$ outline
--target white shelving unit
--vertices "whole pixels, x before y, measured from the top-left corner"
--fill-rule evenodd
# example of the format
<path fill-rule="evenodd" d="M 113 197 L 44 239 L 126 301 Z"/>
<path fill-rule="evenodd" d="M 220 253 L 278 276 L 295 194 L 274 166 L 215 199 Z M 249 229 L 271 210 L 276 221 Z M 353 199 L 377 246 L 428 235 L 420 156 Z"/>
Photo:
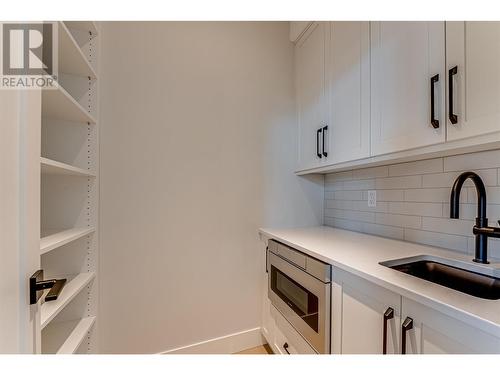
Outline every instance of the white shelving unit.
<path fill-rule="evenodd" d="M 95 322 L 96 317 L 88 317 L 77 320 L 55 323 L 49 326 L 43 331 L 42 338 L 44 342 L 43 354 L 75 354 L 84 340 L 88 331 L 91 330 Z"/>
<path fill-rule="evenodd" d="M 66 175 L 92 177 L 96 175 L 89 171 L 82 168 L 75 167 L 64 163 L 48 159 L 48 158 L 41 157 L 41 173 L 45 174 Z"/>
<path fill-rule="evenodd" d="M 57 89 L 49 89 L 42 92 L 42 117 L 50 119 L 63 120 L 73 122 L 77 122 L 95 124 L 96 121 L 92 114 L 86 111 L 81 104 L 78 103 L 76 99 L 71 96 L 61 85 L 57 85 Z"/>
<path fill-rule="evenodd" d="M 41 231 L 42 237 L 40 241 L 40 255 L 42 255 L 67 244 L 71 242 L 75 241 L 92 233 L 96 230 L 92 227 L 83 227 L 81 228 L 74 228 L 62 230 L 48 229 L 42 229 Z"/>
<path fill-rule="evenodd" d="M 95 277 L 95 272 L 90 272 L 88 273 L 82 273 L 75 276 L 66 283 L 57 300 L 46 302 L 42 305 L 41 312 L 41 328 L 44 329 L 61 311 L 65 307 L 92 281 Z"/>
<path fill-rule="evenodd" d="M 99 51 L 98 24 L 88 21 L 56 22 L 56 33 L 58 40 L 58 81 L 55 89 L 47 89 L 42 92 L 42 121 L 40 167 L 41 171 L 40 220 L 41 231 L 40 246 L 41 267 L 47 278 L 64 278 L 68 280 L 55 301 L 41 301 L 41 353 L 64 354 L 98 352 L 97 332 L 98 328 L 98 198 L 99 185 L 98 124 L 98 57 Z"/>
<path fill-rule="evenodd" d="M 65 25 L 69 28 L 85 32 L 90 32 L 93 36 L 97 36 L 98 35 L 98 31 L 96 22 L 92 21 L 64 21 Z"/>
<path fill-rule="evenodd" d="M 93 79 L 97 78 L 97 74 L 72 35 L 68 28 L 63 22 L 58 22 L 58 51 L 64 51 L 64 53 L 59 55 L 58 66 L 59 70 L 67 74 L 71 74 L 79 76 L 89 77 Z"/>

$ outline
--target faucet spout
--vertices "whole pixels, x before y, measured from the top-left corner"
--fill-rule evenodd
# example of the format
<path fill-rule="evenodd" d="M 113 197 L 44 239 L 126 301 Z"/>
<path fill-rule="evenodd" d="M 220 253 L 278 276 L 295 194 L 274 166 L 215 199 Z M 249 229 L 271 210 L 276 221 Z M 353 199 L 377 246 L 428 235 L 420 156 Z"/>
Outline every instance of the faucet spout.
<path fill-rule="evenodd" d="M 482 220 L 486 219 L 486 190 L 483 182 L 480 177 L 476 173 L 472 172 L 464 172 L 456 179 L 452 188 L 450 200 L 450 218 L 457 219 L 459 218 L 459 212 L 460 194 L 462 187 L 464 183 L 467 179 L 471 179 L 475 186 L 477 194 L 477 218 L 482 219 Z"/>
<path fill-rule="evenodd" d="M 455 219 L 459 219 L 459 212 L 460 194 L 463 184 L 467 179 L 471 179 L 475 185 L 478 201 L 476 222 L 473 228 L 473 232 L 475 236 L 475 257 L 472 261 L 485 264 L 489 263 L 487 259 L 487 253 L 488 237 L 497 235 L 498 231 L 494 228 L 488 227 L 488 220 L 486 216 L 486 190 L 484 184 L 479 176 L 473 172 L 464 172 L 456 179 L 452 188 L 450 200 L 450 218 Z"/>

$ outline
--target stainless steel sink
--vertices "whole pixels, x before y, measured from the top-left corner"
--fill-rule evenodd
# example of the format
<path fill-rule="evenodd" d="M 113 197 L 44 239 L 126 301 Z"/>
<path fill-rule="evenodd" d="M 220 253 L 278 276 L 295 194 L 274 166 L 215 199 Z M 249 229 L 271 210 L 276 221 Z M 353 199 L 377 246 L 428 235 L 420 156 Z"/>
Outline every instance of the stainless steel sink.
<path fill-rule="evenodd" d="M 498 269 L 475 265 L 464 262 L 456 261 L 430 256 L 418 256 L 416 257 L 393 260 L 385 262 L 381 262 L 380 264 L 404 273 L 474 296 L 485 299 L 494 300 L 500 299 L 500 277 Z"/>

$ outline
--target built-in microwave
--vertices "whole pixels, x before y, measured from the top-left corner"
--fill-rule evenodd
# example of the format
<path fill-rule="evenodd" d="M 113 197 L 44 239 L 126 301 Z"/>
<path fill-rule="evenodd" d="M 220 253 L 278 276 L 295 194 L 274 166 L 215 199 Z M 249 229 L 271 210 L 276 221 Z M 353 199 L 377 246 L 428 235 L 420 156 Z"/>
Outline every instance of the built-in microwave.
<path fill-rule="evenodd" d="M 273 240 L 268 240 L 267 267 L 269 276 L 268 295 L 272 303 L 311 346 L 318 353 L 330 353 L 331 301 L 331 266 L 305 254 Z"/>

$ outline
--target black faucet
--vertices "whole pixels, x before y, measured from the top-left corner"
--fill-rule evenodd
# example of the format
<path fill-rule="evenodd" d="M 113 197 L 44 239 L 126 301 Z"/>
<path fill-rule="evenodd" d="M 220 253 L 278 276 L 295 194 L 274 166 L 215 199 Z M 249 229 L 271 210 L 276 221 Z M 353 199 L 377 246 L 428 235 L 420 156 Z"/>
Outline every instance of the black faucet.
<path fill-rule="evenodd" d="M 500 238 L 500 228 L 496 227 L 489 227 L 486 215 L 486 209 L 487 205 L 486 200 L 486 190 L 483 182 L 479 176 L 473 172 L 464 172 L 456 179 L 452 188 L 450 202 L 450 218 L 455 219 L 459 218 L 460 191 L 465 181 L 470 178 L 474 183 L 476 188 L 478 203 L 476 222 L 473 228 L 473 233 L 475 236 L 475 257 L 472 261 L 485 264 L 489 263 L 487 259 L 487 253 L 488 237 L 495 237 Z"/>

